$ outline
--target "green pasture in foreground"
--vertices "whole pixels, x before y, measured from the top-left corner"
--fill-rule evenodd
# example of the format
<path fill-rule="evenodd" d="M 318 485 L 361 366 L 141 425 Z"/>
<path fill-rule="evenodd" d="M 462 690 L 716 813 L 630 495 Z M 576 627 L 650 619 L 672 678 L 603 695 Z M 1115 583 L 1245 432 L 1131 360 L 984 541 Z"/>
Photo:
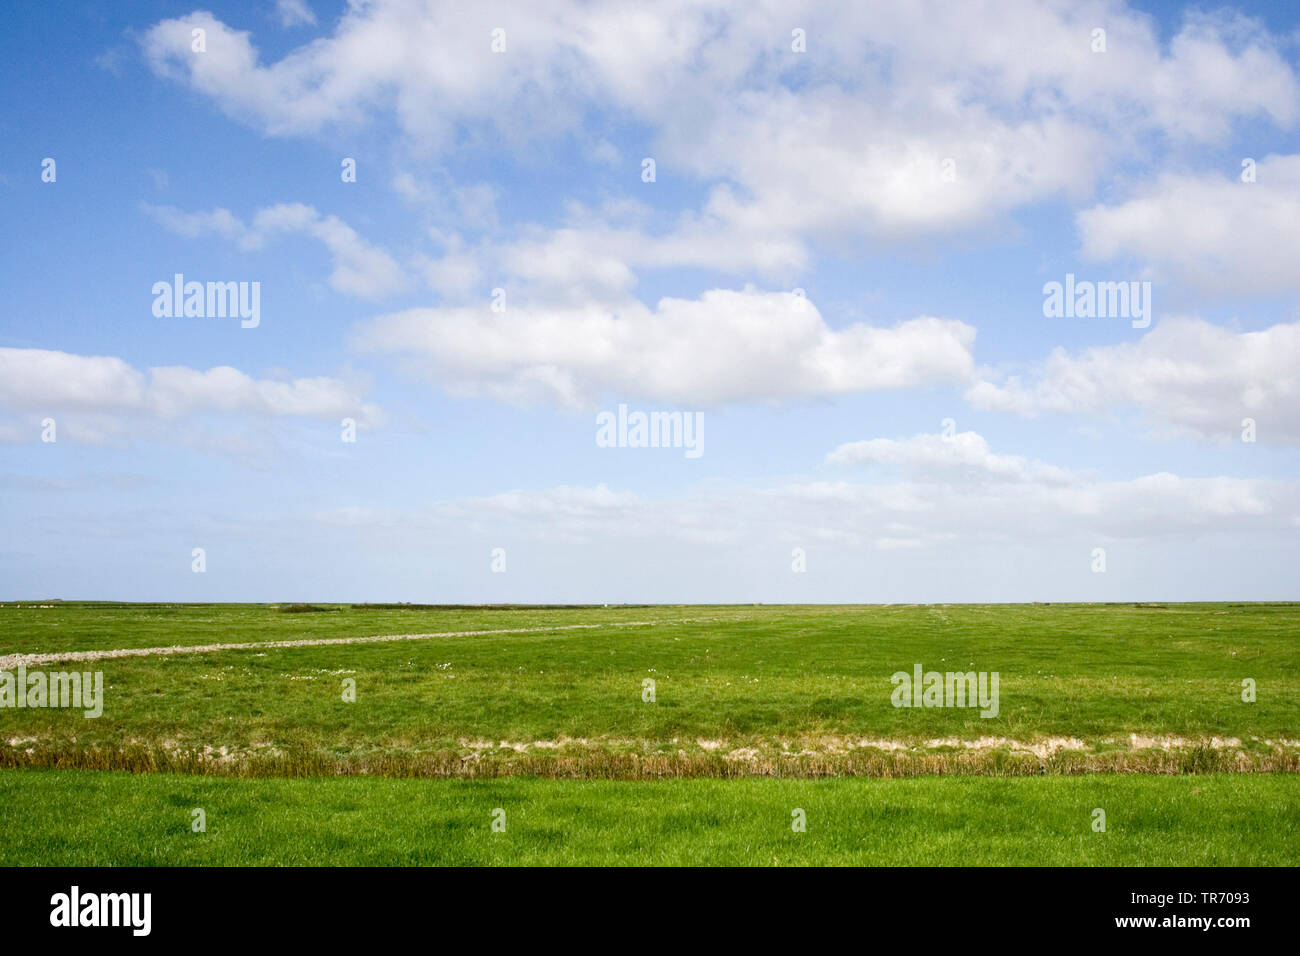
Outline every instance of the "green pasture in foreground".
<path fill-rule="evenodd" d="M 39 666 L 104 672 L 104 716 L 87 720 L 77 710 L 0 709 L 0 767 L 42 766 L 284 775 L 364 772 L 382 775 L 551 772 L 580 776 L 885 773 L 914 751 L 937 756 L 919 771 L 1036 773 L 1039 757 L 1005 760 L 1013 742 L 1071 741 L 1060 769 L 1144 770 L 1295 769 L 1300 696 L 1300 604 L 613 607 L 609 608 L 330 608 L 304 611 L 263 605 L 158 605 L 58 604 L 44 609 L 25 602 L 0 606 L 0 654 L 326 638 L 651 621 L 649 626 L 452 637 L 390 643 L 216 652 Z M 890 675 L 919 663 L 928 670 L 1000 672 L 1000 713 L 988 720 L 976 708 L 894 708 Z M 1130 760 L 1133 751 L 1171 744 L 1196 751 L 1176 763 Z M 1257 701 L 1242 702 L 1242 680 L 1256 681 Z M 917 751 L 873 750 L 881 742 L 902 742 Z M 343 702 L 345 680 L 355 680 L 356 703 Z M 646 679 L 654 681 L 655 701 L 643 701 Z"/>
<path fill-rule="evenodd" d="M 72 771 L 0 771 L 0 865 L 585 865 L 589 864 L 876 865 L 1293 865 L 1300 861 L 1300 777 L 1292 774 L 1209 775 L 1186 777 L 1119 775 L 1019 778 L 961 777 L 807 780 L 768 779 L 643 781 L 307 779 L 246 779 Z M 1094 809 L 1105 810 L 1106 833 L 1093 832 Z M 205 812 L 207 832 L 192 832 L 195 808 Z M 792 832 L 795 809 L 805 812 L 806 833 Z M 504 812 L 505 832 L 492 831 L 497 809 Z"/>

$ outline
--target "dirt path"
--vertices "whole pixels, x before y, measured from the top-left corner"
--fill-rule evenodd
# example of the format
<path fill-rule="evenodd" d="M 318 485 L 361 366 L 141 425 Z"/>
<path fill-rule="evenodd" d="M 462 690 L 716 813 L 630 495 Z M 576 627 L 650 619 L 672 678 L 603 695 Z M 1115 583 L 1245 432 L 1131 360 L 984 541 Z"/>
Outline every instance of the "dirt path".
<path fill-rule="evenodd" d="M 340 638 L 325 638 L 235 643 L 220 643 L 197 645 L 176 645 L 164 647 L 112 649 L 0 655 L 0 670 L 8 670 L 20 665 L 26 666 L 61 662 L 88 661 L 117 658 L 159 656 L 241 650 L 259 650 L 301 647 L 378 643 L 464 637 L 557 632 L 584 629 L 597 629 L 627 627 L 646 627 L 708 622 L 715 619 L 682 619 L 661 621 L 639 621 L 558 625 L 535 627 Z"/>

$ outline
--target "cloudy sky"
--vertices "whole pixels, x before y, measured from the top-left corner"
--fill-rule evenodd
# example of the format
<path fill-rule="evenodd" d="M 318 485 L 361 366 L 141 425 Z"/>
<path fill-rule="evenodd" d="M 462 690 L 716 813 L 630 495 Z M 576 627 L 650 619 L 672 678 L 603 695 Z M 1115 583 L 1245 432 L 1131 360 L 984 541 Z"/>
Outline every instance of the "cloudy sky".
<path fill-rule="evenodd" d="M 793 602 L 1295 599 L 1300 563 L 1300 9 L 1284 3 L 1185 8 L 1165 2 L 914 2 L 580 3 L 270 0 L 264 3 L 16 3 L 0 14 L 0 282 L 0 599 Z M 601 446 L 596 418 L 620 407 L 699 420 L 698 449 Z M 154 288 L 183 281 L 258 283 L 257 325 L 222 315 L 167 315 Z M 1045 286 L 1121 282 L 1144 306 L 1047 316 Z"/>

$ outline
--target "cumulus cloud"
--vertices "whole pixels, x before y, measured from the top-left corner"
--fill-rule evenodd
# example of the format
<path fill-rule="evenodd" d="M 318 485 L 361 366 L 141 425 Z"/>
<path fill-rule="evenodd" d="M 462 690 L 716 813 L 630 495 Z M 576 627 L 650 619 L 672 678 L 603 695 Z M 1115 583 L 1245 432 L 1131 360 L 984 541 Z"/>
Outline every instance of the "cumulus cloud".
<path fill-rule="evenodd" d="M 332 33 L 265 64 L 250 35 L 201 12 L 156 24 L 142 36 L 143 51 L 155 72 L 188 84 L 238 119 L 250 120 L 272 134 L 316 134 L 331 126 L 390 113 L 410 139 L 433 149 L 450 148 L 463 132 L 501 136 L 523 150 L 540 137 L 583 131 L 593 113 L 629 114 L 652 130 L 660 167 L 718 183 L 706 208 L 740 230 L 897 235 L 967 228 L 1015 206 L 1059 193 L 1086 194 L 1100 172 L 1127 156 L 1149 160 L 1152 133 L 1175 141 L 1220 141 L 1240 118 L 1260 118 L 1287 128 L 1300 112 L 1300 84 L 1276 42 L 1258 23 L 1238 16 L 1191 14 L 1166 43 L 1151 19 L 1118 3 L 976 2 L 748 4 L 678 3 L 632 12 L 622 3 L 476 4 L 469 9 L 413 0 L 388 0 L 350 7 Z M 788 23 L 806 29 L 808 53 L 791 51 Z M 207 53 L 191 53 L 191 29 L 208 30 Z M 1092 30 L 1103 23 L 1108 34 L 1105 53 L 1092 50 Z M 491 30 L 505 29 L 507 53 L 491 53 Z"/>
<path fill-rule="evenodd" d="M 1063 6 L 1027 1 L 1015 4 L 855 4 L 853 11 L 824 6 L 808 11 L 819 73 L 836 75 L 839 81 L 791 89 L 778 83 L 741 92 L 696 125 L 666 121 L 662 136 L 670 155 L 703 177 L 722 177 L 740 188 L 718 187 L 709 201 L 709 211 L 747 227 L 781 225 L 812 234 L 904 237 L 975 227 L 1003 212 L 1050 196 L 1082 197 L 1122 155 L 1150 161 L 1148 133 L 1158 131 L 1174 139 L 1220 141 L 1239 117 L 1262 116 L 1279 125 L 1292 126 L 1300 109 L 1300 90 L 1294 72 L 1268 35 L 1242 19 L 1192 17 L 1163 49 L 1148 20 L 1116 4 Z M 1098 23 L 1107 24 L 1106 52 L 1093 53 L 1088 39 Z"/>
<path fill-rule="evenodd" d="M 370 300 L 381 299 L 404 288 L 407 280 L 401 268 L 387 252 L 366 241 L 338 217 L 322 215 L 314 207 L 299 203 L 283 203 L 258 210 L 248 225 L 223 207 L 208 211 L 187 212 L 171 206 L 156 206 L 145 203 L 142 208 L 170 232 L 190 238 L 213 234 L 235 242 L 244 250 L 258 250 L 274 235 L 304 235 L 320 241 L 330 253 L 333 267 L 329 281 L 332 288 L 344 294 Z"/>
<path fill-rule="evenodd" d="M 313 131 L 377 100 L 393 110 L 410 135 L 472 117 L 496 124 L 512 120 L 485 107 L 507 105 L 530 88 L 579 107 L 608 104 L 660 123 L 692 124 L 724 108 L 746 89 L 794 89 L 790 74 L 804 67 L 791 53 L 788 23 L 805 25 L 809 52 L 826 84 L 880 96 L 886 69 L 898 94 L 932 105 L 956 104 L 974 92 L 999 105 L 1025 105 L 1044 115 L 1075 105 L 1100 121 L 1133 120 L 1180 136 L 1221 136 L 1235 116 L 1264 115 L 1281 124 L 1295 120 L 1298 101 L 1296 79 L 1272 37 L 1256 22 L 1233 14 L 1192 14 L 1165 44 L 1151 19 L 1119 2 L 1065 5 L 1037 0 L 893 3 L 764 2 L 738 10 L 725 2 L 677 3 L 633 12 L 621 3 L 561 2 L 537 8 L 490 0 L 465 10 L 431 0 L 379 0 L 347 9 L 331 36 L 300 46 L 274 63 L 264 63 L 250 36 L 201 11 L 157 23 L 142 36 L 143 51 L 155 70 L 183 81 L 274 131 Z M 208 30 L 206 55 L 191 56 L 191 29 Z M 1093 52 L 1091 30 L 1104 22 L 1108 43 L 1105 53 Z M 508 56 L 491 53 L 491 30 L 505 29 Z M 442 110 L 420 111 L 440 96 Z M 566 119 L 581 116 L 559 105 Z"/>
<path fill-rule="evenodd" d="M 821 90 L 814 93 L 780 93 L 742 97 L 739 106 L 701 132 L 702 146 L 694 151 L 684 138 L 675 151 L 703 177 L 725 179 L 711 193 L 704 212 L 740 231 L 785 229 L 794 234 L 829 238 L 864 234 L 882 238 L 904 238 L 968 229 L 987 222 L 999 213 L 1052 195 L 1085 195 L 1105 164 L 1104 135 L 1083 124 L 1055 116 L 1009 122 L 997 112 L 977 104 L 925 109 L 928 119 L 918 120 L 915 109 L 863 99 L 853 91 Z"/>
<path fill-rule="evenodd" d="M 553 228 L 535 224 L 515 225 L 508 236 L 494 235 L 475 244 L 468 243 L 457 233 L 434 231 L 433 238 L 444 248 L 440 257 L 420 256 L 417 263 L 427 282 L 445 300 L 463 300 L 481 294 L 485 276 L 493 276 L 534 303 L 619 303 L 638 285 L 640 271 L 677 268 L 710 269 L 750 278 L 755 272 L 773 280 L 790 281 L 809 264 L 809 253 L 804 242 L 786 233 L 730 223 L 714 215 L 683 214 L 666 229 L 649 229 L 652 208 L 634 199 L 616 199 L 591 208 L 576 202 L 568 204 L 562 222 Z M 399 190 L 406 194 L 412 185 L 399 178 Z"/>
<path fill-rule="evenodd" d="M 383 420 L 379 406 L 365 402 L 359 389 L 335 378 L 316 377 L 278 381 L 254 378 L 227 365 L 201 370 L 181 366 L 157 367 L 141 372 L 117 357 L 79 355 L 44 349 L 0 348 L 0 407 L 16 412 L 43 415 L 73 414 L 72 421 L 58 423 L 61 433 L 92 441 L 120 433 L 122 416 L 172 422 L 202 412 L 237 414 L 266 418 L 294 417 L 336 421 L 349 416 L 361 423 L 375 425 Z M 14 439 L 35 440 L 40 431 L 26 428 Z"/>
<path fill-rule="evenodd" d="M 1076 354 L 1057 348 L 1027 376 L 1011 375 L 1000 380 L 986 377 L 967 390 L 966 398 L 977 407 L 1031 417 L 1046 414 L 1098 414 L 1126 408 L 1136 409 L 1151 423 L 1170 432 L 1185 433 L 1218 440 L 1239 439 L 1244 417 L 1256 419 L 1258 441 L 1300 445 L 1300 323 L 1280 324 L 1258 332 L 1236 332 L 1193 318 L 1168 318 L 1136 342 L 1088 348 Z"/>
<path fill-rule="evenodd" d="M 665 228 L 649 229 L 650 208 L 626 200 L 587 210 L 572 203 L 560 226 L 514 225 L 502 236 L 491 185 L 428 184 L 404 168 L 391 179 L 398 194 L 437 212 L 436 255 L 419 253 L 406 264 L 442 297 L 443 316 L 466 328 L 468 312 L 447 311 L 499 284 L 534 305 L 560 310 L 638 312 L 628 303 L 642 271 L 689 266 L 792 286 L 811 261 L 810 242 L 907 238 L 985 227 L 1009 210 L 1057 196 L 1086 200 L 1100 177 L 1122 161 L 1158 164 L 1150 143 L 1220 142 L 1239 120 L 1259 118 L 1289 128 L 1300 114 L 1300 83 L 1277 42 L 1259 23 L 1233 14 L 1190 13 L 1166 41 L 1152 19 L 1117 2 L 913 3 L 761 4 L 741 12 L 725 4 L 684 3 L 632 13 L 622 4 L 560 3 L 541 8 L 487 2 L 467 11 L 419 0 L 381 0 L 347 9 L 330 34 L 265 62 L 250 35 L 201 12 L 155 24 L 141 40 L 152 69 L 189 85 L 233 115 L 277 135 L 317 135 L 339 125 L 391 118 L 411 140 L 436 151 L 500 135 L 524 151 L 550 136 L 579 134 L 611 111 L 643 122 L 662 175 L 702 183 L 702 200 Z M 1230 193 L 1233 182 L 1163 178 L 1153 195 L 1079 214 L 1085 254 L 1096 259 L 1137 252 L 1189 281 L 1242 289 L 1294 287 L 1286 251 L 1294 243 L 1296 162 L 1283 156 L 1261 164 L 1261 183 Z M 334 260 L 331 285 L 348 294 L 377 300 L 403 288 L 408 279 L 391 255 L 309 206 L 281 205 L 259 211 L 247 225 L 227 211 L 150 210 L 181 235 L 218 234 L 254 249 L 275 233 L 304 233 L 326 244 Z M 574 388 L 565 358 L 526 363 L 543 390 Z M 786 22 L 806 29 L 808 53 L 792 52 Z M 191 29 L 207 30 L 207 52 L 191 52 Z M 505 29 L 507 53 L 492 53 L 491 33 Z M 1093 52 L 1093 29 L 1106 27 L 1106 52 Z M 475 244 L 457 230 L 492 233 Z"/>
<path fill-rule="evenodd" d="M 525 101 L 533 88 L 540 107 L 562 73 L 565 64 L 552 61 L 561 31 L 571 26 L 540 8 L 483 4 L 468 8 L 401 0 L 348 8 L 333 35 L 299 47 L 275 63 L 264 64 L 249 32 L 231 28 L 204 10 L 157 23 L 142 36 L 142 48 L 156 73 L 181 80 L 213 99 L 233 117 L 254 121 L 273 134 L 312 133 L 337 122 L 361 120 L 375 105 L 392 109 L 410 135 L 430 143 L 446 144 L 456 122 Z M 506 22 L 510 58 L 493 55 L 489 47 L 491 31 Z M 190 35 L 195 28 L 206 30 L 206 51 L 194 57 Z M 548 110 L 537 109 L 536 115 L 559 118 L 556 129 L 565 127 L 563 102 Z"/>
<path fill-rule="evenodd" d="M 1295 252 L 1300 246 L 1300 155 L 1268 156 L 1256 164 L 1254 182 L 1243 182 L 1240 176 L 1167 174 L 1139 190 L 1134 197 L 1116 204 L 1101 204 L 1080 212 L 1077 217 L 1084 255 L 1095 260 L 1110 260 L 1126 254 L 1142 258 L 1161 277 L 1191 289 L 1216 294 L 1251 294 L 1300 291 L 1300 275 Z"/>
<path fill-rule="evenodd" d="M 888 329 L 857 323 L 840 330 L 830 328 L 812 303 L 794 294 L 747 291 L 712 290 L 695 299 L 664 298 L 653 310 L 631 299 L 614 311 L 602 305 L 534 308 L 507 304 L 505 312 L 493 312 L 489 306 L 409 310 L 372 319 L 357 330 L 356 345 L 366 351 L 396 353 L 453 392 L 524 403 L 538 401 L 583 407 L 608 394 L 688 405 L 787 399 L 970 380 L 973 370 L 972 347 L 976 330 L 959 321 L 925 317 L 908 320 Z"/>

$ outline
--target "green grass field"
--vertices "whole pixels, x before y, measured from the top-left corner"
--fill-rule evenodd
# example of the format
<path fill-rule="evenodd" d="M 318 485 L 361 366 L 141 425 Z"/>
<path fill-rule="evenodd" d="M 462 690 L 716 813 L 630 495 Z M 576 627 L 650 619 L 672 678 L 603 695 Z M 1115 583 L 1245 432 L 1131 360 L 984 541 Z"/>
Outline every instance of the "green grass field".
<path fill-rule="evenodd" d="M 0 833 L 5 863 L 665 863 L 1295 863 L 1300 800 L 1300 604 L 482 608 L 34 603 L 0 605 L 0 669 L 102 671 L 106 687 L 102 717 L 66 709 L 0 708 Z M 893 707 L 891 673 L 926 669 L 1000 673 L 1000 706 L 992 719 L 969 707 Z M 68 661 L 61 654 L 213 645 L 239 648 Z M 247 647 L 255 643 L 433 634 L 417 639 L 290 647 Z M 207 834 L 188 831 L 193 806 L 210 814 Z M 790 832 L 792 808 L 808 810 L 808 833 Z M 1109 832 L 1092 833 L 1090 812 L 1107 809 Z M 507 810 L 507 833 L 488 827 L 495 806 Z M 1241 699 L 1245 679 L 1255 681 L 1256 701 Z M 344 681 L 355 681 L 355 702 L 344 701 Z"/>
<path fill-rule="evenodd" d="M 362 772 L 381 775 L 544 774 L 587 776 L 889 774 L 943 770 L 1038 773 L 1041 769 L 1294 770 L 1300 694 L 1300 607 L 1293 605 L 1200 606 L 692 607 L 485 610 L 350 609 L 292 612 L 265 607 L 59 605 L 47 608 L 0 607 L 1 654 L 596 625 L 601 627 L 390 642 L 117 658 L 77 664 L 75 669 L 104 671 L 105 713 L 93 721 L 65 709 L 0 710 L 0 765 L 284 775 Z M 1000 710 L 991 720 L 972 708 L 895 708 L 889 675 L 917 664 L 930 668 L 1000 672 Z M 1257 701 L 1241 701 L 1243 678 L 1257 682 Z M 356 681 L 356 703 L 343 702 L 343 680 Z M 644 680 L 655 681 L 655 702 L 643 701 Z"/>
<path fill-rule="evenodd" d="M 234 779 L 73 771 L 0 771 L 0 863 L 14 865 L 590 865 L 829 865 L 1294 865 L 1300 857 L 1300 776 L 1282 774 L 1173 776 L 1109 775 L 1033 778 L 947 777 L 914 779 L 591 781 L 545 780 Z M 207 832 L 192 832 L 193 809 L 205 812 Z M 1093 810 L 1106 812 L 1106 832 L 1093 832 Z M 807 832 L 793 832 L 794 809 L 804 810 Z M 504 832 L 492 831 L 494 810 L 504 811 Z"/>

